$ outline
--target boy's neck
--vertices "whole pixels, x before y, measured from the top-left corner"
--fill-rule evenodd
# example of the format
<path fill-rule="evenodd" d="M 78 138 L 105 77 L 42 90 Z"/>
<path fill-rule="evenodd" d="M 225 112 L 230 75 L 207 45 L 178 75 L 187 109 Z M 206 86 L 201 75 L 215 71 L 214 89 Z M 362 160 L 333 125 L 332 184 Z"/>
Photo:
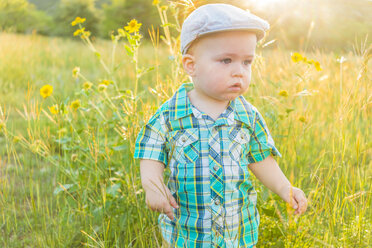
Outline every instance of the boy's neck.
<path fill-rule="evenodd" d="M 212 119 L 216 120 L 226 109 L 229 104 L 230 101 L 226 100 L 227 101 L 220 101 L 205 97 L 204 95 L 200 94 L 194 89 L 192 89 L 187 93 L 189 98 L 191 102 L 197 109 L 211 117 Z"/>

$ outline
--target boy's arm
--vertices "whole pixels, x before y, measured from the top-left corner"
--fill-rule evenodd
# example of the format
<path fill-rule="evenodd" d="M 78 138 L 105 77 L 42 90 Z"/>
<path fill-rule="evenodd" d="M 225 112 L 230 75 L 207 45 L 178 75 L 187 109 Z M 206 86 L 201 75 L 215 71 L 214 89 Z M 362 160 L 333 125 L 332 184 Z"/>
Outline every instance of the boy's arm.
<path fill-rule="evenodd" d="M 265 159 L 259 162 L 249 164 L 248 167 L 257 178 L 268 188 L 273 192 L 280 196 L 283 200 L 291 204 L 296 210 L 296 215 L 297 213 L 301 214 L 306 211 L 307 206 L 307 202 L 306 197 L 302 190 L 291 186 L 291 184 L 279 167 L 275 159 L 270 155 Z"/>
<path fill-rule="evenodd" d="M 164 184 L 163 180 L 164 164 L 158 161 L 146 159 L 141 159 L 140 162 L 140 168 L 141 180 L 142 186 L 145 191 L 152 190 L 156 189 L 157 187 L 162 188 L 163 183 Z"/>
<path fill-rule="evenodd" d="M 150 209 L 164 213 L 172 220 L 174 219 L 172 207 L 174 208 L 178 208 L 178 204 L 168 188 L 164 183 L 163 177 L 164 167 L 165 167 L 163 163 L 159 161 L 147 159 L 140 159 L 140 168 L 141 180 L 142 186 L 145 191 L 146 195 L 146 202 Z"/>

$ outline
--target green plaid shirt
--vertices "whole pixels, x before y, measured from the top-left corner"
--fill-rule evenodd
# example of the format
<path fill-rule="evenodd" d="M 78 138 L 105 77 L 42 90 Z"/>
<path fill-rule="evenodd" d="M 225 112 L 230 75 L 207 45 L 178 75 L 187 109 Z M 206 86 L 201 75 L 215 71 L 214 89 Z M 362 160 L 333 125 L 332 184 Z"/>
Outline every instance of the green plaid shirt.
<path fill-rule="evenodd" d="M 164 214 L 160 214 L 158 220 L 163 238 L 173 247 L 251 247 L 256 244 L 258 239 L 259 215 L 256 207 L 257 195 L 250 179 L 248 164 L 261 161 L 271 154 L 281 156 L 275 145 L 264 120 L 256 108 L 246 101 L 242 95 L 230 102 L 226 110 L 215 120 L 200 111 L 191 104 L 187 94 L 193 87 L 192 83 L 182 84 L 173 97 L 163 104 L 142 129 L 137 137 L 134 158 L 149 159 L 160 161 L 171 170 L 170 177 L 167 185 L 179 205 L 179 209 L 173 209 L 175 220 L 171 220 Z"/>

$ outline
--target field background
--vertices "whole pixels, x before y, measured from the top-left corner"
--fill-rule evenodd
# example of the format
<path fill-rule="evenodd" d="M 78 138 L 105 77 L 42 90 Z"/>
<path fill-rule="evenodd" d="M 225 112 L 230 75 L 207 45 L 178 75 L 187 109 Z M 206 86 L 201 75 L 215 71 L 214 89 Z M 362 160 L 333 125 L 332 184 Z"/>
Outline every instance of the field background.
<path fill-rule="evenodd" d="M 136 135 L 142 126 L 165 100 L 188 78 L 180 68 L 177 38 L 179 31 L 179 22 L 190 8 L 190 1 L 161 2 L 154 6 L 151 1 L 14 1 L 0 0 L 0 160 L 0 247 L 160 247 L 160 233 L 156 226 L 158 214 L 149 210 L 145 203 L 145 195 L 141 188 L 138 162 L 132 158 Z M 259 195 L 258 204 L 261 220 L 258 247 L 371 247 L 371 185 L 372 153 L 371 116 L 372 93 L 371 55 L 372 1 L 283 1 L 259 1 L 234 1 L 269 20 L 272 28 L 264 41 L 259 44 L 253 68 L 252 84 L 245 96 L 263 114 L 279 150 L 283 156 L 278 163 L 293 185 L 304 190 L 309 202 L 308 211 L 302 216 L 297 218 L 281 199 L 269 191 L 253 177 L 255 187 Z M 140 31 L 144 38 L 132 42 L 118 33 L 133 17 L 143 24 Z M 89 39 L 74 37 L 73 32 L 79 27 L 70 24 L 76 16 L 87 17 L 87 22 L 80 24 L 93 33 Z M 43 85 L 52 85 L 52 95 L 44 99 L 39 92 Z M 159 29 L 159 37 L 147 33 L 152 24 Z M 293 56 L 296 52 L 307 59 L 295 62 Z M 80 104 L 75 111 L 71 104 L 77 99 Z M 52 105 L 60 109 L 56 115 L 50 111 Z M 115 30 L 114 39 L 110 40 L 110 30 Z M 91 88 L 84 88 L 89 80 Z"/>

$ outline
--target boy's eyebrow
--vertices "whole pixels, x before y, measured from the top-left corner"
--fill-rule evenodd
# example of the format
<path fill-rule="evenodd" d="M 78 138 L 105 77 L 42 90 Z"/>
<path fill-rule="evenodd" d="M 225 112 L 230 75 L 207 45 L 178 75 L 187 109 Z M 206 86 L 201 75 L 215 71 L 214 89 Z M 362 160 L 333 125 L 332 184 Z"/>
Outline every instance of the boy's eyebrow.
<path fill-rule="evenodd" d="M 234 57 L 238 56 L 237 54 L 233 53 L 222 53 L 217 55 L 218 57 L 223 56 L 227 56 Z M 242 57 L 252 57 L 253 59 L 254 55 L 254 54 L 247 54 Z"/>

